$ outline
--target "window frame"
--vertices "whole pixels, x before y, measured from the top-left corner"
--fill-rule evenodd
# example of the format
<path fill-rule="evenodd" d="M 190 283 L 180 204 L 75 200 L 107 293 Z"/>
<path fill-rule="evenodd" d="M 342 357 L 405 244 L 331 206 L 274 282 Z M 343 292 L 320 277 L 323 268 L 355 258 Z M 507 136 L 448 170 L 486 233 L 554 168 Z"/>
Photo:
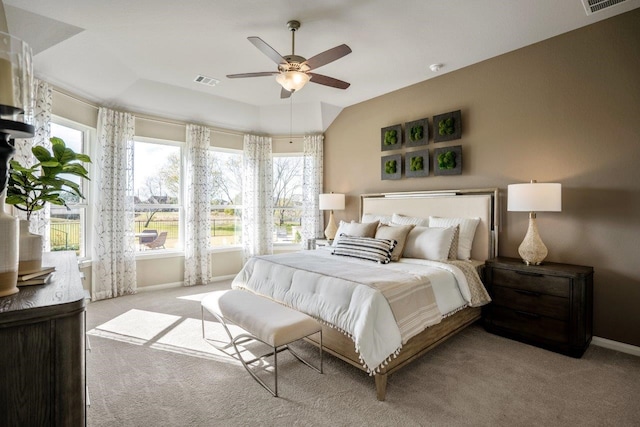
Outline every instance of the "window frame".
<path fill-rule="evenodd" d="M 92 232 L 94 225 L 93 217 L 94 195 L 94 184 L 93 184 L 95 169 L 92 163 L 84 163 L 91 181 L 83 180 L 80 181 L 82 193 L 85 197 L 81 203 L 68 203 L 69 209 L 80 209 L 84 210 L 84 229 L 80 233 L 80 254 L 77 258 L 82 263 L 90 261 L 92 257 Z M 96 129 L 78 122 L 53 114 L 51 114 L 50 123 L 69 128 L 78 131 L 82 133 L 82 148 L 81 153 L 86 154 L 95 162 L 95 146 L 97 135 Z M 51 210 L 60 208 L 54 205 L 49 205 L 49 235 L 51 232 Z M 50 127 L 49 138 L 56 137 Z M 80 215 L 82 220 L 82 212 Z"/>
<path fill-rule="evenodd" d="M 301 183 L 300 181 L 301 189 L 303 184 L 304 164 L 304 153 L 300 152 L 288 152 L 286 153 L 272 153 L 272 163 L 275 157 L 296 157 L 302 159 L 302 170 L 300 171 Z M 274 240 L 273 244 L 275 248 L 276 247 L 285 248 L 289 248 L 302 247 L 302 242 L 288 241 L 278 241 Z M 274 206 L 273 210 L 279 209 L 290 210 L 297 209 L 294 207 L 279 207 Z M 299 208 L 302 210 L 302 206 Z"/>
<path fill-rule="evenodd" d="M 150 251 L 145 251 L 135 250 L 135 255 L 136 259 L 154 258 L 161 258 L 178 254 L 184 254 L 185 215 L 184 206 L 184 181 L 185 159 L 184 154 L 185 142 L 172 140 L 134 135 L 133 141 L 134 161 L 133 169 L 134 183 L 135 186 L 135 148 L 137 142 L 144 143 L 179 147 L 179 161 L 180 184 L 178 188 L 178 205 L 165 203 L 161 204 L 137 204 L 137 206 L 144 205 L 152 206 L 155 208 L 176 209 L 179 215 L 178 224 L 178 243 L 176 248 L 158 249 Z M 136 206 L 134 201 L 134 214 Z"/>
<path fill-rule="evenodd" d="M 219 152 L 230 154 L 235 154 L 240 156 L 242 162 L 243 164 L 243 160 L 244 154 L 242 149 L 236 149 L 221 147 L 210 145 L 208 150 L 210 155 L 212 155 L 212 153 Z M 218 246 L 211 246 L 210 244 L 208 249 L 210 253 L 215 252 L 224 252 L 237 251 L 242 249 L 242 242 L 230 245 Z M 216 209 L 225 209 L 232 208 L 237 210 L 239 209 L 242 213 L 243 204 L 238 205 L 210 205 L 210 211 Z M 242 195 L 242 187 L 240 191 Z M 209 243 L 211 240 L 209 238 Z M 244 175 L 244 168 L 243 173 Z"/>

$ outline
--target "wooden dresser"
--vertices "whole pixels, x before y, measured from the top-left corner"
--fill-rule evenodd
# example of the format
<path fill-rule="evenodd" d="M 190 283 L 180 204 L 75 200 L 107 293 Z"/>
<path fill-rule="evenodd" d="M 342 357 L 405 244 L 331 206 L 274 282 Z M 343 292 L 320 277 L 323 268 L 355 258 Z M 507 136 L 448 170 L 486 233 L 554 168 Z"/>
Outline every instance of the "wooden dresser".
<path fill-rule="evenodd" d="M 48 284 L 42 285 L 21 287 L 20 292 L 14 295 L 0 298 L 0 426 L 85 426 L 85 294 L 83 290 L 75 253 L 71 252 L 44 253 L 43 266 L 55 266 L 56 270 Z"/>
<path fill-rule="evenodd" d="M 486 262 L 484 275 L 486 286 L 493 300 L 483 311 L 485 329 L 494 333 L 574 357 L 581 357 L 592 339 L 593 295 L 593 267 L 546 262 L 539 266 L 527 266 L 520 259 L 506 258 L 496 258 Z"/>

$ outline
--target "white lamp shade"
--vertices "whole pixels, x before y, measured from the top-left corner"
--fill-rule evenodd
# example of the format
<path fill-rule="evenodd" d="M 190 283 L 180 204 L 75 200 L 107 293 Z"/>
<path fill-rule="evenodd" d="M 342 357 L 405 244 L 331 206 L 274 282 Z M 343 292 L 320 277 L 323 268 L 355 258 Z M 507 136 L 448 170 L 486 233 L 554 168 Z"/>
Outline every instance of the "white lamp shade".
<path fill-rule="evenodd" d="M 508 185 L 508 200 L 507 207 L 508 211 L 541 212 L 560 212 L 562 207 L 561 198 L 561 183 L 530 183 L 514 184 Z"/>
<path fill-rule="evenodd" d="M 309 75 L 303 72 L 297 71 L 288 71 L 286 72 L 282 72 L 276 76 L 276 81 L 285 89 L 289 91 L 297 91 L 301 89 L 310 79 Z"/>
<path fill-rule="evenodd" d="M 319 194 L 319 210 L 345 210 L 345 194 L 329 193 L 327 194 Z"/>

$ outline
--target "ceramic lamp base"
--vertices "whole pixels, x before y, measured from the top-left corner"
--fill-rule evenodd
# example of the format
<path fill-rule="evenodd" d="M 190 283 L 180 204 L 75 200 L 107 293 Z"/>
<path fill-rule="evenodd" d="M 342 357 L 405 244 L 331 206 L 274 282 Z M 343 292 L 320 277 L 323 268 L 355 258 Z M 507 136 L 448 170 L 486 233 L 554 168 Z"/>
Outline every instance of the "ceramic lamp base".
<path fill-rule="evenodd" d="M 535 213 L 531 212 L 529 216 L 529 224 L 527 232 L 523 241 L 519 247 L 518 251 L 524 263 L 528 265 L 540 265 L 546 257 L 548 253 L 547 247 L 544 244 L 539 236 Z"/>
<path fill-rule="evenodd" d="M 328 224 L 325 230 L 325 235 L 328 240 L 332 240 L 334 239 L 337 232 L 337 228 L 333 214 L 333 211 L 330 211 L 330 215 Z"/>

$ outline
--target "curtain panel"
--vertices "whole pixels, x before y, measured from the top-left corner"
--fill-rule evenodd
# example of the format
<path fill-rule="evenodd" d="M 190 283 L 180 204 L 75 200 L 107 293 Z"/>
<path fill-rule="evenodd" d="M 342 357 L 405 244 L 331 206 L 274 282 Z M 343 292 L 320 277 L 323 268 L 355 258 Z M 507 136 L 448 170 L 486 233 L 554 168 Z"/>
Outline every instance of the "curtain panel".
<path fill-rule="evenodd" d="M 273 250 L 273 234 L 274 230 L 273 217 L 273 177 L 272 154 L 272 138 L 253 135 L 244 135 L 243 158 L 244 168 L 242 196 L 242 230 L 243 256 L 245 261 L 251 257 L 257 255 L 271 254 Z"/>
<path fill-rule="evenodd" d="M 50 150 L 51 148 L 50 137 L 52 106 L 52 90 L 47 82 L 36 79 L 34 79 L 34 115 L 32 124 L 35 126 L 35 132 L 34 137 L 29 139 L 17 139 L 15 145 L 16 151 L 14 155 L 14 159 L 23 165 L 28 167 L 37 163 L 37 159 L 33 155 L 31 149 L 35 146 L 42 146 Z M 43 209 L 35 212 L 31 215 L 29 228 L 31 232 L 42 236 L 43 250 L 47 252 L 50 248 L 50 204 L 46 203 Z M 26 215 L 21 211 L 16 210 L 17 216 L 22 219 L 26 219 Z"/>
<path fill-rule="evenodd" d="M 136 274 L 134 228 L 133 167 L 133 158 L 134 116 L 128 113 L 120 112 L 101 107 L 98 113 L 98 151 L 95 166 L 94 188 L 95 200 L 93 212 L 94 225 L 92 243 L 92 300 L 98 300 L 136 293 Z"/>
<path fill-rule="evenodd" d="M 323 185 L 323 134 L 305 136 L 303 142 L 303 176 L 302 193 L 303 199 L 302 222 L 302 232 L 303 244 L 309 239 L 314 239 L 323 235 L 323 217 L 322 213 L 319 209 L 319 194 L 322 193 Z M 306 244 L 302 247 L 307 247 Z"/>
<path fill-rule="evenodd" d="M 209 249 L 211 234 L 211 202 L 212 188 L 210 154 L 210 130 L 202 126 L 188 124 L 186 131 L 185 176 L 185 213 L 185 263 L 184 286 L 202 285 L 208 283 L 211 279 L 211 265 L 209 253 Z"/>

